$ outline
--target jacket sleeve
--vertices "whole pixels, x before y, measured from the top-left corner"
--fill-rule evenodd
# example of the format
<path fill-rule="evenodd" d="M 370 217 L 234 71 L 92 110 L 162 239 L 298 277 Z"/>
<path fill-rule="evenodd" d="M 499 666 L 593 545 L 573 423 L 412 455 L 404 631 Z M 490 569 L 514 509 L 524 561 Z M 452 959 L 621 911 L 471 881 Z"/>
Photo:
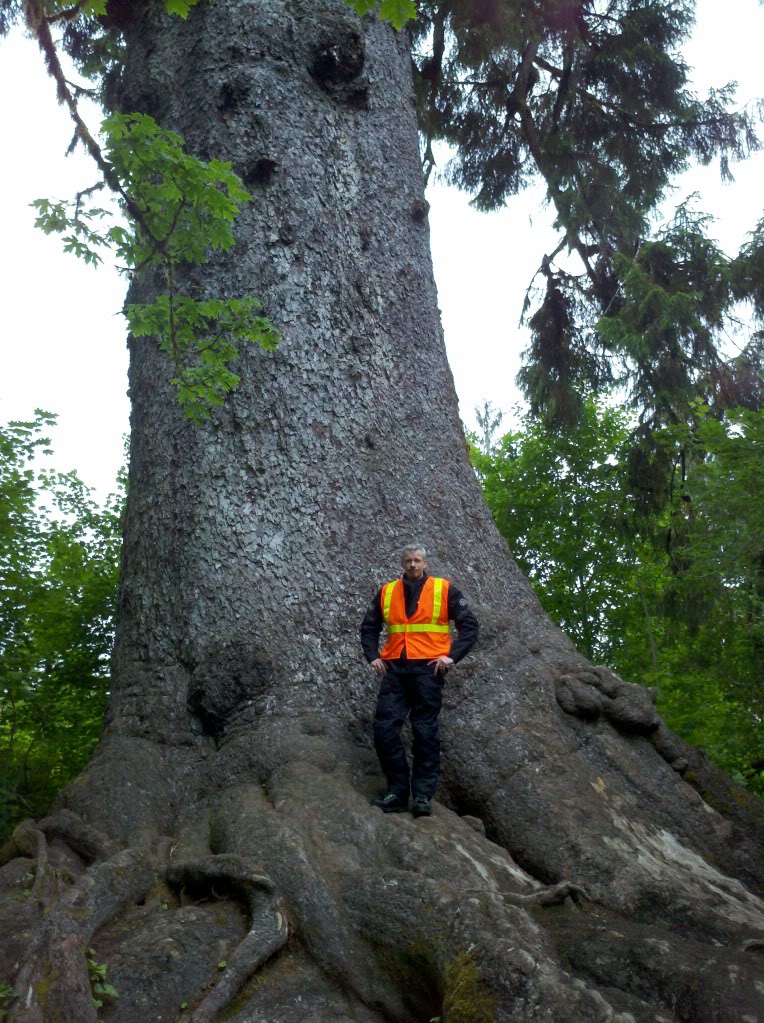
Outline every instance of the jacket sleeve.
<path fill-rule="evenodd" d="M 372 603 L 366 612 L 360 626 L 360 637 L 364 655 L 369 664 L 379 656 L 379 639 L 384 624 L 381 608 L 381 588 L 377 593 Z"/>
<path fill-rule="evenodd" d="M 449 588 L 448 609 L 449 619 L 453 621 L 459 636 L 452 646 L 450 656 L 456 664 L 467 655 L 474 646 L 478 638 L 479 630 L 479 624 L 477 618 L 468 606 L 466 600 L 460 590 L 450 583 Z"/>

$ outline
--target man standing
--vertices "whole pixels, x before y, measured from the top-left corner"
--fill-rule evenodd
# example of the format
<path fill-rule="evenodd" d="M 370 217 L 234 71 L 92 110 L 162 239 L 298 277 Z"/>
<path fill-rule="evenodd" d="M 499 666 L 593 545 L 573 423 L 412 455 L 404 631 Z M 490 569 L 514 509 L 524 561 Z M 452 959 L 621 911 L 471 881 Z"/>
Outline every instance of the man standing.
<path fill-rule="evenodd" d="M 470 651 L 478 637 L 478 622 L 460 591 L 447 580 L 428 575 L 425 548 L 412 544 L 403 548 L 401 559 L 403 577 L 383 585 L 362 621 L 360 631 L 363 650 L 371 669 L 381 681 L 374 723 L 375 748 L 387 781 L 387 793 L 372 802 L 386 813 L 408 810 L 410 791 L 413 796 L 413 813 L 415 817 L 431 815 L 430 802 L 437 786 L 440 757 L 438 718 L 442 702 L 442 688 L 446 672 Z M 401 738 L 403 724 L 409 713 L 413 739 L 413 766 L 411 774 Z M 452 648 L 449 619 L 457 626 L 458 638 Z M 377 650 L 383 625 L 387 634 L 382 651 Z"/>

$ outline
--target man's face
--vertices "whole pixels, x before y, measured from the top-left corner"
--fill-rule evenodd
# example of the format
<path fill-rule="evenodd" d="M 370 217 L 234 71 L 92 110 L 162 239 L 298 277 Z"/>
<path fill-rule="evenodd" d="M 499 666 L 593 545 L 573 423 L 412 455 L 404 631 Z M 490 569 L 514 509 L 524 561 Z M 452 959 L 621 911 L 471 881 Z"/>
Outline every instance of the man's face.
<path fill-rule="evenodd" d="M 404 573 L 409 580 L 416 580 L 421 578 L 426 568 L 426 563 L 420 551 L 405 552 L 402 557 L 401 561 Z"/>

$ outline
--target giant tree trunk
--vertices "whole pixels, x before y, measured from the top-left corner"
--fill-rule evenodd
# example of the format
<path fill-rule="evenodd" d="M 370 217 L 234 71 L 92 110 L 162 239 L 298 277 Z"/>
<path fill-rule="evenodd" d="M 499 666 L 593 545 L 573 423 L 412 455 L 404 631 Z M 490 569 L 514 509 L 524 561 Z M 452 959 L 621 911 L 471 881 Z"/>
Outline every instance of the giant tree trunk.
<path fill-rule="evenodd" d="M 30 855 L 38 858 L 34 897 L 0 918 L 20 921 L 5 966 L 19 993 L 13 1020 L 94 1019 L 82 947 L 91 944 L 122 997 L 102 1010 L 109 1020 L 370 1021 L 696 1021 L 764 1020 L 762 805 L 714 771 L 658 722 L 650 693 L 589 665 L 547 619 L 493 526 L 467 458 L 438 318 L 406 38 L 371 20 L 359 21 L 337 0 L 204 0 L 186 22 L 162 17 L 155 2 L 132 5 L 123 103 L 183 133 L 193 153 L 229 158 L 255 194 L 239 224 L 237 249 L 189 282 L 199 294 L 259 295 L 286 338 L 278 353 L 244 352 L 241 388 L 213 421 L 198 430 L 185 422 L 172 397 L 167 360 L 148 342 L 132 346 L 133 428 L 124 566 L 112 699 L 106 733 L 94 760 L 50 819 L 18 829 L 2 881 L 22 887 Z M 386 817 L 367 803 L 383 784 L 369 740 L 376 686 L 358 650 L 357 625 L 378 584 L 396 573 L 399 548 L 413 539 L 427 546 L 431 567 L 460 584 L 483 624 L 480 648 L 447 678 L 443 717 L 444 773 L 433 818 Z"/>

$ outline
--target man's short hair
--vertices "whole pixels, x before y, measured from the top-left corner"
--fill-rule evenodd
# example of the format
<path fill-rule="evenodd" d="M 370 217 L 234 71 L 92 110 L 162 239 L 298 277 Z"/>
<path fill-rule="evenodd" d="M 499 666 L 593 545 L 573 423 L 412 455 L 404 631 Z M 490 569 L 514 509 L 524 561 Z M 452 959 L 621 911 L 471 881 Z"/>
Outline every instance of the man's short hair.
<path fill-rule="evenodd" d="M 421 552 L 422 558 L 426 560 L 426 549 L 422 544 L 414 543 L 403 546 L 401 553 L 401 560 L 407 553 Z"/>

